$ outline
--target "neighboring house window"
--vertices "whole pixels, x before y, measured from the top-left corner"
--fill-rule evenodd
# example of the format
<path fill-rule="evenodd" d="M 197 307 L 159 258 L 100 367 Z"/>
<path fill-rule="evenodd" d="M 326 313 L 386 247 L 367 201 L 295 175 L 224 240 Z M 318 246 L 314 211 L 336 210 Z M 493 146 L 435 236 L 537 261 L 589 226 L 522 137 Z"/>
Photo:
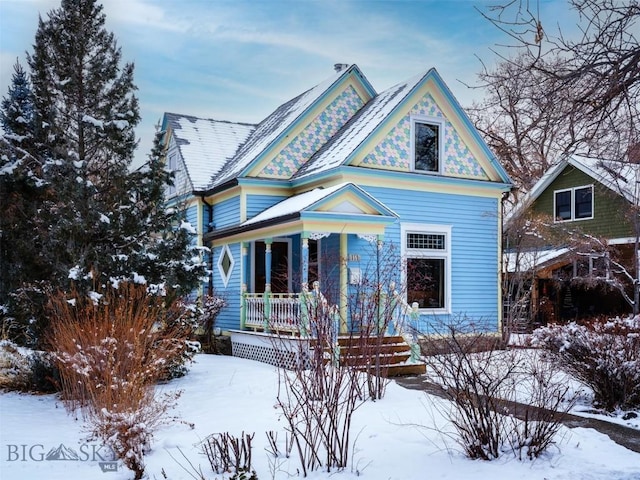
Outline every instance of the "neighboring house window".
<path fill-rule="evenodd" d="M 223 281 L 224 286 L 227 287 L 235 262 L 227 244 L 222 247 L 222 251 L 217 264 L 219 272 Z"/>
<path fill-rule="evenodd" d="M 413 170 L 417 171 L 438 173 L 441 169 L 442 157 L 442 147 L 443 143 L 442 138 L 444 130 L 443 124 L 439 120 L 426 117 L 416 117 L 412 119 L 412 142 Z"/>
<path fill-rule="evenodd" d="M 554 208 L 556 221 L 565 221 L 587 219 L 593 218 L 593 186 L 583 186 L 554 192 Z"/>
<path fill-rule="evenodd" d="M 450 227 L 429 225 L 407 225 L 402 227 L 403 243 L 403 254 L 406 260 L 405 278 L 407 293 L 407 302 L 410 306 L 416 301 L 420 309 L 447 311 L 449 307 L 450 273 Z"/>
<path fill-rule="evenodd" d="M 176 192 L 175 181 L 176 183 L 175 173 L 177 169 L 177 155 L 174 153 L 169 156 L 167 167 L 168 172 L 175 174 L 172 180 L 175 183 L 167 188 L 167 195 L 174 195 Z"/>
<path fill-rule="evenodd" d="M 573 262 L 573 277 L 587 277 L 587 276 L 604 278 L 609 279 L 610 277 L 610 265 L 609 258 L 607 253 L 600 254 L 593 254 L 585 255 Z"/>

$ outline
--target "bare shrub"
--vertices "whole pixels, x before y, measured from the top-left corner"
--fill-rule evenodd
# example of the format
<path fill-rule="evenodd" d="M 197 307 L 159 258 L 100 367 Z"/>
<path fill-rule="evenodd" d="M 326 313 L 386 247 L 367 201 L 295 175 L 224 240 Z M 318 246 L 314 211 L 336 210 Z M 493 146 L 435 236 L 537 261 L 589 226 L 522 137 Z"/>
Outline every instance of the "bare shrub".
<path fill-rule="evenodd" d="M 310 312 L 310 326 L 315 335 L 310 340 L 310 348 L 301 347 L 297 357 L 301 359 L 290 371 L 284 368 L 279 369 L 279 389 L 277 399 L 278 405 L 287 422 L 287 426 L 301 463 L 303 476 L 307 476 L 309 472 L 323 468 L 327 471 L 334 469 L 343 469 L 347 467 L 350 451 L 352 417 L 356 409 L 365 401 L 366 377 L 355 369 L 338 361 L 337 348 L 337 339 L 339 328 L 339 321 L 334 309 L 327 306 L 325 302 L 316 302 Z M 280 348 L 287 338 L 280 337 L 274 340 L 276 348 Z"/>
<path fill-rule="evenodd" d="M 168 419 L 165 414 L 174 404 L 178 394 L 158 396 L 154 393 L 154 384 L 166 374 L 166 369 L 182 352 L 186 332 L 174 318 L 180 315 L 170 307 L 164 307 L 161 298 L 148 295 L 144 286 L 122 283 L 118 289 L 108 288 L 104 293 L 94 292 L 86 297 L 73 290 L 69 296 L 61 292 L 50 297 L 49 308 L 52 317 L 50 339 L 60 371 L 62 392 L 66 407 L 72 410 L 80 408 L 94 437 L 99 438 L 112 448 L 116 454 L 135 474 L 135 479 L 142 478 L 144 467 L 143 459 L 144 449 L 148 447 L 154 431 Z"/>
<path fill-rule="evenodd" d="M 361 271 L 360 279 L 350 287 L 350 294 L 347 299 L 348 317 L 351 322 L 350 335 L 341 358 L 353 367 L 360 369 L 366 373 L 368 393 L 372 400 L 382 399 L 389 381 L 387 377 L 389 363 L 393 356 L 393 348 L 385 343 L 385 336 L 390 333 L 399 334 L 395 321 L 401 308 L 397 303 L 400 297 L 395 287 L 399 283 L 398 268 L 403 262 L 395 244 L 391 243 L 385 244 L 379 241 L 371 241 L 369 252 L 364 248 L 363 257 L 368 260 L 359 264 Z"/>
<path fill-rule="evenodd" d="M 517 351 L 499 350 L 494 337 L 488 334 L 474 332 L 473 328 L 460 325 L 441 327 L 442 334 L 425 337 L 424 344 L 429 355 L 425 359 L 428 370 L 441 388 L 441 395 L 451 401 L 450 406 L 436 406 L 454 427 L 453 437 L 469 458 L 488 460 L 497 459 L 506 451 L 511 451 L 518 458 L 536 458 L 554 443 L 555 436 L 561 425 L 562 416 L 573 404 L 564 400 L 569 387 L 554 377 L 556 373 L 553 368 L 538 361 L 530 362 Z M 517 402 L 519 395 L 522 403 Z"/>
<path fill-rule="evenodd" d="M 608 411 L 612 411 L 618 408 L 631 409 L 640 407 L 640 316 L 635 318 L 595 319 L 583 324 L 571 323 L 564 325 L 552 325 L 535 330 L 533 339 L 534 343 L 552 354 L 554 358 L 568 373 L 593 390 L 595 405 Z"/>
<path fill-rule="evenodd" d="M 243 431 L 238 438 L 226 432 L 209 435 L 201 444 L 202 451 L 206 456 L 213 472 L 217 474 L 228 473 L 234 474 L 231 478 L 235 479 L 244 478 L 251 480 L 258 479 L 252 467 L 252 440 L 256 434 L 245 434 Z"/>

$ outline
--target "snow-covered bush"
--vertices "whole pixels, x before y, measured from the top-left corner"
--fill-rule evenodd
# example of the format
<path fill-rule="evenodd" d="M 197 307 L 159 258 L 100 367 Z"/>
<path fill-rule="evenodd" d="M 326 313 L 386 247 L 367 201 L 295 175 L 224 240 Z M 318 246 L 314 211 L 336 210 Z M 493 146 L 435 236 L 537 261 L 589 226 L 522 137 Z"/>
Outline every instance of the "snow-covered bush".
<path fill-rule="evenodd" d="M 59 376 L 58 371 L 51 357 L 47 352 L 35 351 L 20 347 L 9 340 L 0 340 L 0 388 L 42 393 L 52 393 L 59 390 Z"/>
<path fill-rule="evenodd" d="M 53 393 L 60 391 L 60 373 L 52 354 L 48 352 L 34 351 L 28 355 L 29 367 L 29 390 L 41 393 Z"/>
<path fill-rule="evenodd" d="M 227 304 L 226 298 L 215 295 L 205 295 L 198 303 L 191 305 L 194 324 L 195 324 L 195 331 L 203 344 L 203 350 L 207 353 L 219 353 L 213 335 L 216 320 L 220 312 Z"/>
<path fill-rule="evenodd" d="M 163 335 L 162 343 L 165 349 L 168 343 L 172 343 L 171 348 L 174 353 L 167 361 L 158 380 L 165 381 L 181 377 L 187 374 L 189 365 L 193 362 L 195 355 L 201 351 L 201 343 L 195 340 L 192 340 L 198 327 L 198 322 L 197 309 L 193 304 L 184 302 L 180 300 L 175 303 L 175 308 L 172 308 L 170 312 L 166 312 L 165 319 L 160 323 L 160 328 L 167 331 L 173 332 L 173 339 Z"/>
<path fill-rule="evenodd" d="M 84 296 L 74 291 L 71 298 L 61 292 L 50 297 L 51 330 L 50 343 L 54 349 L 56 361 L 60 369 L 61 384 L 66 406 L 71 409 L 82 409 L 90 431 L 112 449 L 127 466 L 133 470 L 137 478 L 142 478 L 144 470 L 143 453 L 148 446 L 153 433 L 164 421 L 170 421 L 165 414 L 172 406 L 176 395 L 158 396 L 154 394 L 154 385 L 166 374 L 167 366 L 181 356 L 189 331 L 179 322 L 180 310 L 163 305 L 164 298 L 149 295 L 145 286 L 122 282 L 117 288 L 109 287 L 98 295 Z"/>
<path fill-rule="evenodd" d="M 23 355 L 19 350 L 16 344 L 8 340 L 0 340 L 0 388 L 4 388 L 14 390 L 22 390 L 28 387 L 29 377 L 30 372 L 28 356 Z"/>
<path fill-rule="evenodd" d="M 534 345 L 541 347 L 552 354 L 564 369 L 593 390 L 595 406 L 611 411 L 618 408 L 627 409 L 640 407 L 640 316 L 632 318 L 596 319 L 583 324 L 571 323 L 564 325 L 552 325 L 537 329 L 533 336 Z"/>
<path fill-rule="evenodd" d="M 143 478 L 145 468 L 144 455 L 149 448 L 154 432 L 163 425 L 170 423 L 176 419 L 167 415 L 168 410 L 174 407 L 181 392 L 166 393 L 160 398 L 156 397 L 151 390 L 147 390 L 144 396 L 134 399 L 129 403 L 116 392 L 113 407 L 103 406 L 100 410 L 92 409 L 88 412 L 88 421 L 90 425 L 92 440 L 98 440 L 111 448 L 114 453 L 135 475 L 135 480 Z"/>

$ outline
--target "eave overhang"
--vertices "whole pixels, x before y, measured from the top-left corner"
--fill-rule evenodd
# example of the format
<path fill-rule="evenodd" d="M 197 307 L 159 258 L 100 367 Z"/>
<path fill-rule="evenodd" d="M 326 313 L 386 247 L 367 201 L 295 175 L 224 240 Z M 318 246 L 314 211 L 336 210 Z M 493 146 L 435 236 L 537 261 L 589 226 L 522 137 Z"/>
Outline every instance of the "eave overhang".
<path fill-rule="evenodd" d="M 203 240 L 214 246 L 227 243 L 248 242 L 261 239 L 283 236 L 305 232 L 316 232 L 353 234 L 384 235 L 386 227 L 397 221 L 397 217 L 388 215 L 350 214 L 331 212 L 303 211 L 249 224 L 243 224 L 214 231 L 204 235 Z"/>

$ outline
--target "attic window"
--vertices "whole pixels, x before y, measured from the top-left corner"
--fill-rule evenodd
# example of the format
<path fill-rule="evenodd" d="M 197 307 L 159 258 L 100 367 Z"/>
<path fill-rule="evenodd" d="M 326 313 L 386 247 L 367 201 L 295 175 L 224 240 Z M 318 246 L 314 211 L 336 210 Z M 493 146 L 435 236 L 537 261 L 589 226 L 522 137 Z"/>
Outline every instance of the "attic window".
<path fill-rule="evenodd" d="M 223 281 L 224 286 L 227 287 L 235 262 L 232 255 L 228 245 L 224 245 L 217 264 L 219 272 Z"/>
<path fill-rule="evenodd" d="M 441 168 L 442 148 L 443 143 L 442 138 L 444 129 L 442 124 L 439 120 L 426 117 L 414 117 L 411 124 L 412 132 L 411 134 L 413 162 L 413 170 L 420 172 L 430 172 L 439 173 Z"/>
<path fill-rule="evenodd" d="M 577 187 L 563 190 L 554 191 L 554 213 L 555 221 L 559 222 L 577 220 L 592 219 L 594 210 L 593 207 L 593 185 Z"/>

